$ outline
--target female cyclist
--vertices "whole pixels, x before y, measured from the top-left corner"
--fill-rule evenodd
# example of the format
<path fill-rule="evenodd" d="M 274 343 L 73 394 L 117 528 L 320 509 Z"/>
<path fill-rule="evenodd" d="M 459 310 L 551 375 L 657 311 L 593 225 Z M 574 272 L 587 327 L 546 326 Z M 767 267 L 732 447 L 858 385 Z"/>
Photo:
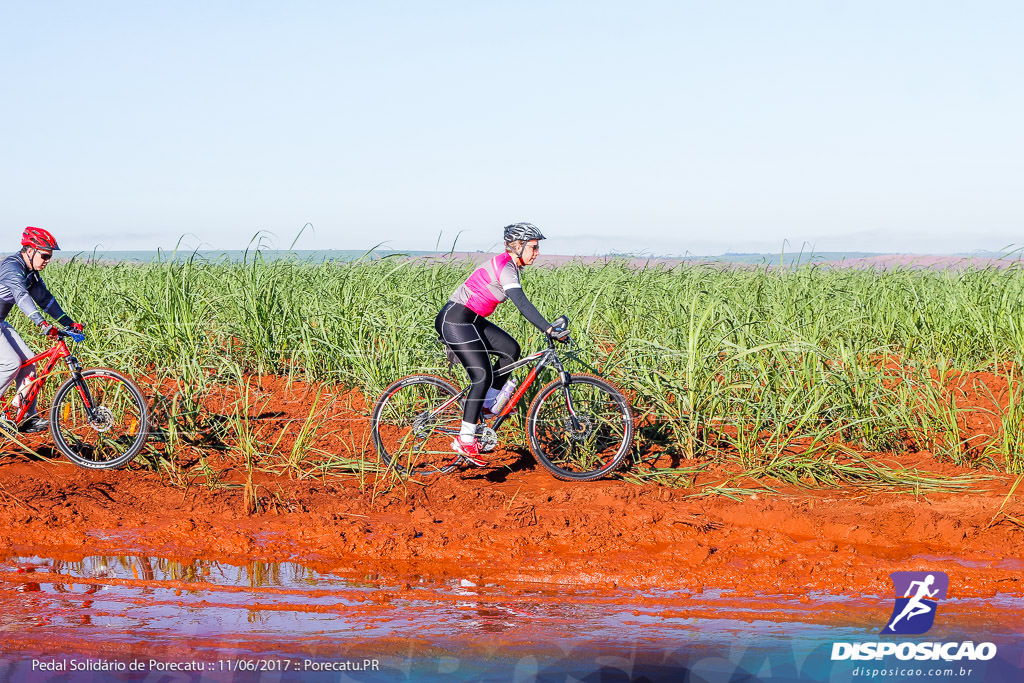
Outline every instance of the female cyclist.
<path fill-rule="evenodd" d="M 24 378 L 34 375 L 35 365 L 20 367 L 23 362 L 35 355 L 6 320 L 8 315 L 15 304 L 38 326 L 41 332 L 51 338 L 57 338 L 58 330 L 43 318 L 39 308 L 62 325 L 78 332 L 83 331 L 83 326 L 73 321 L 64 311 L 45 285 L 40 274 L 50 262 L 53 251 L 60 249 L 53 235 L 47 231 L 36 227 L 27 227 L 23 233 L 20 251 L 5 258 L 0 264 L 0 396 L 15 379 L 20 384 Z M 48 428 L 48 421 L 36 415 L 34 400 L 25 418 L 17 429 L 22 432 L 37 432 Z"/>
<path fill-rule="evenodd" d="M 525 296 L 520 283 L 520 269 L 534 262 L 539 252 L 539 240 L 546 239 L 537 227 L 529 223 L 517 223 L 504 227 L 505 251 L 493 257 L 477 269 L 455 291 L 436 317 L 435 326 L 442 339 L 453 351 L 467 371 L 471 384 L 465 403 L 460 435 L 452 443 L 453 450 L 463 455 L 468 462 L 476 466 L 486 466 L 486 461 L 481 457 L 476 437 L 476 427 L 484 409 L 490 409 L 509 376 L 504 369 L 520 358 L 520 346 L 506 331 L 486 319 L 505 298 L 511 300 L 526 319 L 543 332 L 560 341 L 567 339 L 568 331 L 554 328 Z M 494 354 L 498 358 L 492 367 L 488 354 Z"/>

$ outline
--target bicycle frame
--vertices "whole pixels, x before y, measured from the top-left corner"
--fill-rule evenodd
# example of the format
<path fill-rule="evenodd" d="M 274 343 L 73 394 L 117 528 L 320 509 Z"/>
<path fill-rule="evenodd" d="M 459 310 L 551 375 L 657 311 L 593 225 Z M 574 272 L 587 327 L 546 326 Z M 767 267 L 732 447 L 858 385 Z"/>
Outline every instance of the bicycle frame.
<path fill-rule="evenodd" d="M 561 379 L 569 413 L 575 421 L 576 416 L 568 389 L 570 375 L 564 368 L 558 356 L 553 341 L 548 339 L 549 348 L 530 355 L 515 362 L 506 368 L 502 374 L 510 375 L 516 370 L 531 364 L 535 364 L 523 382 L 495 418 L 490 427 L 496 432 L 512 412 L 535 380 L 540 371 L 549 366 L 553 367 L 558 373 Z M 440 413 L 454 402 L 458 402 L 467 395 L 469 388 L 465 387 L 459 393 L 443 403 L 431 412 L 435 414 Z"/>
<path fill-rule="evenodd" d="M 38 395 L 48 377 L 53 371 L 59 361 L 64 360 L 73 376 L 79 377 L 82 369 L 81 364 L 68 348 L 64 338 L 59 338 L 53 347 L 23 362 L 18 370 L 35 364 L 37 368 L 36 376 L 16 412 L 13 420 L 16 424 L 21 422 L 27 415 L 29 408 Z M 82 382 L 77 382 L 77 388 L 83 399 L 91 419 L 94 404 L 91 396 Z M 11 403 L 19 388 L 15 385 L 14 392 L 0 405 L 0 411 L 7 419 L 11 420 Z M 39 370 L 39 362 L 46 360 L 45 365 Z"/>

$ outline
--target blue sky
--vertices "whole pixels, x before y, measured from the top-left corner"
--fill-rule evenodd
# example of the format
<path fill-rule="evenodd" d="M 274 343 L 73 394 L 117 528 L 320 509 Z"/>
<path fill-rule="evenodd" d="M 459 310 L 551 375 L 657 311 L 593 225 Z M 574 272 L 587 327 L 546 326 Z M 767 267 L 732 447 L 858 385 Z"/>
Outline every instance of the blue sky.
<path fill-rule="evenodd" d="M 183 234 L 189 247 L 242 248 L 262 229 L 286 247 L 307 222 L 299 248 L 434 247 L 493 248 L 505 223 L 529 219 L 548 233 L 547 253 L 711 254 L 800 248 L 938 253 L 1024 245 L 1024 48 L 1024 4 L 1013 2 L 707 2 L 149 2 L 5 3 L 0 13 L 3 161 L 0 167 L 0 215 L 13 238 L 26 224 L 49 228 L 68 249 L 150 249 L 173 246 Z"/>

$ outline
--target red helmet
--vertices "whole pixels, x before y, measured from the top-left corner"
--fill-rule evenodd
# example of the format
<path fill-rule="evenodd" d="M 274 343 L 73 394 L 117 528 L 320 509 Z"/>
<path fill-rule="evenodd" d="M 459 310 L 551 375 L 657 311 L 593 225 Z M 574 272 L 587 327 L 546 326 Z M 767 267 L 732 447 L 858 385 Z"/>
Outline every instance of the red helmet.
<path fill-rule="evenodd" d="M 51 233 L 44 229 L 29 226 L 24 230 L 21 242 L 22 246 L 26 246 L 41 249 L 60 250 L 56 240 Z"/>

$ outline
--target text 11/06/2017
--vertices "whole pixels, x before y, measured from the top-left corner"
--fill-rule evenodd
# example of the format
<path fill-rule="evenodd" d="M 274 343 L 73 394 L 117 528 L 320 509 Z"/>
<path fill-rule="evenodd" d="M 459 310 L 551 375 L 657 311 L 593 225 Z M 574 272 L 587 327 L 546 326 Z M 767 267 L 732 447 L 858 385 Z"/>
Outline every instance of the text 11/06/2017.
<path fill-rule="evenodd" d="M 178 661 L 142 660 L 138 659 L 124 660 L 55 658 L 51 659 L 33 659 L 30 666 L 33 671 L 65 672 L 74 671 L 113 672 L 126 671 L 141 672 L 156 671 L 213 672 L 310 671 L 346 672 L 351 671 L 380 671 L 380 662 L 376 659 L 346 660 L 294 660 L 282 658 L 236 659 L 222 659 L 211 661 L 200 661 L 190 660 Z"/>

